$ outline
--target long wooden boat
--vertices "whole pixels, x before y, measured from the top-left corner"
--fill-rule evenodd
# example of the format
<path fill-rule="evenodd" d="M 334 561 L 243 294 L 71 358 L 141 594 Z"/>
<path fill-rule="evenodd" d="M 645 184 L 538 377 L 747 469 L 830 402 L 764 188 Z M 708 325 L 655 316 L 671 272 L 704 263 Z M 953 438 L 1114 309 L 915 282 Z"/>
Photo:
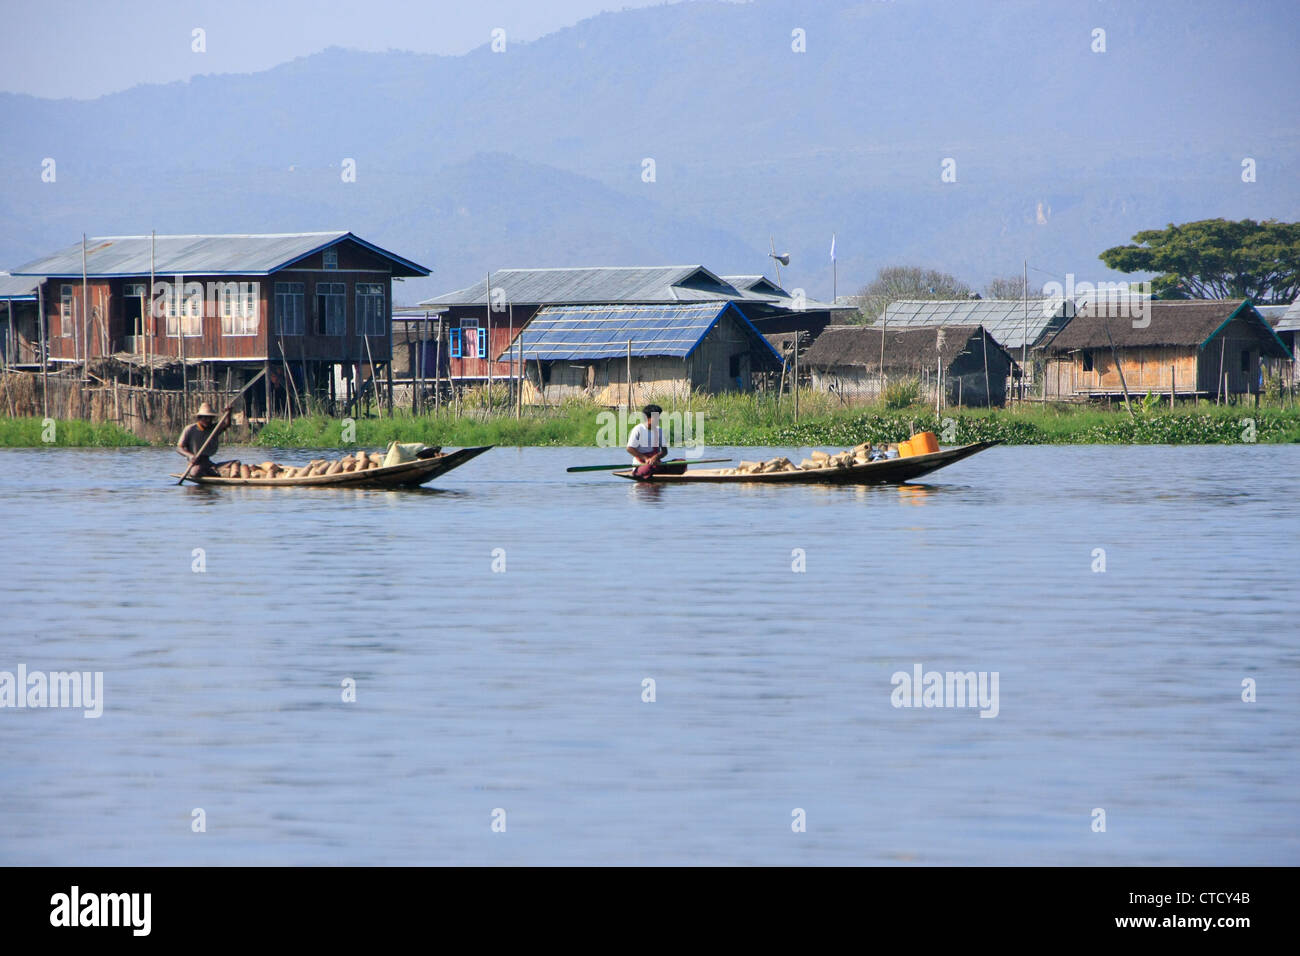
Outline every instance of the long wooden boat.
<path fill-rule="evenodd" d="M 618 477 L 658 484 L 752 482 L 779 484 L 893 484 L 911 481 L 998 444 L 998 441 L 983 441 L 928 454 L 903 458 L 885 459 L 860 465 L 803 470 L 742 474 L 727 474 L 725 469 L 707 469 L 691 471 L 678 475 L 656 474 L 646 478 L 636 478 L 633 469 L 612 472 Z"/>
<path fill-rule="evenodd" d="M 215 476 L 199 476 L 188 480 L 204 485 L 229 486 L 363 488 L 408 488 L 420 486 L 489 450 L 492 446 L 481 446 L 462 449 L 428 458 L 357 472 L 290 478 L 239 478 Z M 171 476 L 180 479 L 180 473 Z"/>

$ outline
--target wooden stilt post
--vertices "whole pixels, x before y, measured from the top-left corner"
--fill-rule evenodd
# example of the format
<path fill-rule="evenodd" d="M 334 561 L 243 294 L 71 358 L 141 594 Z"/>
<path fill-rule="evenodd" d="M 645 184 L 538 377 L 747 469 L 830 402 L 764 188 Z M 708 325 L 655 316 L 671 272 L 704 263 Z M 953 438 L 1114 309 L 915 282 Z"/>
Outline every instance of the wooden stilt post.
<path fill-rule="evenodd" d="M 43 291 L 45 284 L 45 280 L 41 278 L 38 282 L 38 316 L 41 352 L 42 398 L 43 418 L 49 418 L 48 391 L 48 354 L 47 319 L 44 306 Z"/>

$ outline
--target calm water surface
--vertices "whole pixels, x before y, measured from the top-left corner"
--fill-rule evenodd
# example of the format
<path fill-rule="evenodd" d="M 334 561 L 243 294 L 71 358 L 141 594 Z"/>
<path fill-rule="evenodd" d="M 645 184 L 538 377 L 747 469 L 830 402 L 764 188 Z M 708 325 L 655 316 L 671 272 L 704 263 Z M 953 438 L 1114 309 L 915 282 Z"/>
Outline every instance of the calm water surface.
<path fill-rule="evenodd" d="M 76 710 L 0 710 L 0 864 L 808 863 L 1300 864 L 1300 753 L 1297 555 L 1299 446 L 1263 447 L 998 447 L 907 488 L 645 487 L 600 474 L 566 476 L 565 465 L 609 460 L 597 449 L 496 449 L 416 492 L 177 488 L 165 476 L 180 460 L 169 450 L 0 451 L 2 669 L 103 671 L 104 716 L 91 720 Z M 893 708 L 891 674 L 924 669 L 999 672 L 999 710 Z M 312 453 L 243 451 L 244 460 L 305 461 Z M 1243 679 L 1256 680 L 1258 702 L 1241 701 Z M 207 832 L 191 832 L 193 808 L 206 811 Z M 806 811 L 807 833 L 791 832 L 793 809 Z M 1106 833 L 1091 831 L 1093 808 L 1106 810 Z M 491 832 L 493 809 L 506 810 L 506 833 Z M 356 680 L 356 703 L 341 701 L 344 679 Z M 722 452 L 755 459 L 792 449 Z M 655 680 L 656 701 L 642 702 L 644 679 Z M 1106 573 L 1093 572 L 1096 548 L 1105 549 Z"/>

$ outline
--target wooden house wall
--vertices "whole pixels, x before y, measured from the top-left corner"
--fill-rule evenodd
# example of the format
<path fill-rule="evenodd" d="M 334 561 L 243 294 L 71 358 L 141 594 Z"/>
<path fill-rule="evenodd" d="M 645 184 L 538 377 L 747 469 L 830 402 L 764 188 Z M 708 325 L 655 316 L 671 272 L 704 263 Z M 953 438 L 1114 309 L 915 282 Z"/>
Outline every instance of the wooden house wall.
<path fill-rule="evenodd" d="M 387 320 L 391 310 L 392 282 L 388 271 L 346 271 L 341 268 L 346 258 L 341 250 L 339 271 L 298 266 L 267 276 L 184 276 L 185 283 L 196 282 L 204 287 L 200 334 L 181 337 L 166 334 L 166 316 L 149 316 L 149 299 L 145 305 L 145 333 L 149 355 L 179 357 L 183 354 L 187 360 L 253 361 L 281 359 L 281 348 L 289 361 L 387 362 L 391 355 L 391 325 Z M 104 354 L 99 321 L 106 321 L 110 352 L 140 353 L 145 344 L 140 341 L 134 322 L 127 317 L 126 285 L 148 283 L 148 276 L 136 278 L 94 279 L 87 283 L 91 317 L 91 359 Z M 44 283 L 44 306 L 48 322 L 51 359 L 81 359 L 82 287 L 81 278 L 53 278 Z M 258 315 L 255 334 L 223 335 L 215 283 L 253 283 L 256 290 Z M 272 334 L 275 282 L 303 282 L 306 335 Z M 341 336 L 329 336 L 312 331 L 320 328 L 315 285 L 327 282 L 344 284 L 345 333 Z M 369 353 L 357 325 L 356 287 L 358 282 L 379 283 L 384 289 L 382 333 L 368 335 Z M 72 286 L 72 329 L 76 337 L 64 334 L 61 317 L 61 287 Z M 173 282 L 173 276 L 157 275 L 154 282 Z"/>
<path fill-rule="evenodd" d="M 497 360 L 493 359 L 513 344 L 519 333 L 536 312 L 538 306 L 516 306 L 511 310 L 491 313 L 490 339 L 486 358 L 478 359 L 476 348 L 471 348 L 462 337 L 462 356 L 458 358 L 450 356 L 450 330 L 462 327 L 465 319 L 477 320 L 477 335 L 481 335 L 488 327 L 489 308 L 481 306 L 455 306 L 443 314 L 443 344 L 448 350 L 448 368 L 452 379 L 481 380 L 486 381 L 490 370 L 493 378 L 509 378 L 517 363 L 512 363 L 507 357 Z M 433 361 L 432 354 L 428 360 Z"/>
<path fill-rule="evenodd" d="M 21 364 L 32 364 L 39 363 L 40 329 L 37 321 L 38 303 L 30 301 L 0 300 L 0 327 L 10 330 L 4 345 L 6 361 Z"/>
<path fill-rule="evenodd" d="M 1120 368 L 1129 392 L 1169 392 L 1172 382 L 1178 393 L 1190 393 L 1194 390 L 1204 390 L 1198 379 L 1198 355 L 1195 346 L 1164 346 L 1158 347 L 1116 349 L 1121 363 L 1117 366 L 1109 348 L 1089 350 L 1093 368 L 1088 371 L 1084 371 L 1084 352 L 1076 352 L 1049 356 L 1045 380 L 1047 396 L 1070 396 L 1097 393 L 1121 393 Z"/>
<path fill-rule="evenodd" d="M 729 311 L 720 320 L 690 356 L 690 379 L 692 387 L 711 393 L 734 391 L 748 391 L 752 388 L 753 350 L 756 346 L 752 337 Z M 736 376 L 729 374 L 733 358 L 740 367 Z"/>

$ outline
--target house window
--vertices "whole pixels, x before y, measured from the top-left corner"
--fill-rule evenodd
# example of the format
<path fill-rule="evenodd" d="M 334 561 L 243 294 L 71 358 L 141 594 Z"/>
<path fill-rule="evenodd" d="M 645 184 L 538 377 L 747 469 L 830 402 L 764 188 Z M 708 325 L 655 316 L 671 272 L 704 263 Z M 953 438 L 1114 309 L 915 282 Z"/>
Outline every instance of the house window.
<path fill-rule="evenodd" d="M 275 305 L 275 333 L 279 335 L 303 335 L 305 331 L 305 282 L 276 282 L 274 287 Z"/>
<path fill-rule="evenodd" d="M 338 252 L 337 248 L 330 248 L 323 251 L 322 257 L 323 263 L 324 270 L 338 270 Z"/>
<path fill-rule="evenodd" d="M 258 317 L 258 300 L 255 283 L 249 282 L 218 283 L 218 306 L 221 319 L 222 336 L 256 335 L 257 331 Z"/>
<path fill-rule="evenodd" d="M 166 337 L 178 337 L 182 330 L 185 337 L 196 337 L 201 335 L 203 300 L 202 286 L 197 282 L 189 284 L 185 289 L 173 286 L 164 297 Z"/>
<path fill-rule="evenodd" d="M 741 355 L 737 354 L 729 357 L 728 375 L 732 379 L 739 379 L 741 375 Z"/>
<path fill-rule="evenodd" d="M 344 336 L 346 329 L 346 283 L 319 283 L 315 285 L 316 293 L 316 312 L 318 325 L 317 333 L 328 336 Z"/>
<path fill-rule="evenodd" d="M 69 285 L 62 285 L 60 295 L 60 337 L 68 337 L 73 335 L 73 287 Z"/>
<path fill-rule="evenodd" d="M 380 283 L 357 283 L 356 288 L 358 326 L 364 335 L 383 335 L 385 331 L 384 286 Z"/>
<path fill-rule="evenodd" d="M 450 328 L 449 332 L 450 354 L 452 358 L 463 358 L 463 353 L 462 330 L 459 328 Z"/>
<path fill-rule="evenodd" d="M 478 318 L 466 318 L 461 320 L 462 352 L 466 349 L 479 358 L 486 357 L 486 343 L 484 335 L 478 324 Z"/>
<path fill-rule="evenodd" d="M 1248 374 L 1251 369 L 1251 354 L 1250 350 L 1241 350 L 1241 372 L 1244 374 Z"/>
<path fill-rule="evenodd" d="M 145 284 L 128 283 L 123 286 L 124 299 L 123 310 L 123 319 L 125 328 L 129 330 L 129 334 L 138 336 L 144 334 L 145 328 L 143 321 L 144 312 Z"/>
<path fill-rule="evenodd" d="M 1084 351 L 1081 353 L 1082 357 L 1082 370 L 1085 372 L 1090 372 L 1094 370 L 1093 359 L 1092 353 L 1089 351 Z"/>

